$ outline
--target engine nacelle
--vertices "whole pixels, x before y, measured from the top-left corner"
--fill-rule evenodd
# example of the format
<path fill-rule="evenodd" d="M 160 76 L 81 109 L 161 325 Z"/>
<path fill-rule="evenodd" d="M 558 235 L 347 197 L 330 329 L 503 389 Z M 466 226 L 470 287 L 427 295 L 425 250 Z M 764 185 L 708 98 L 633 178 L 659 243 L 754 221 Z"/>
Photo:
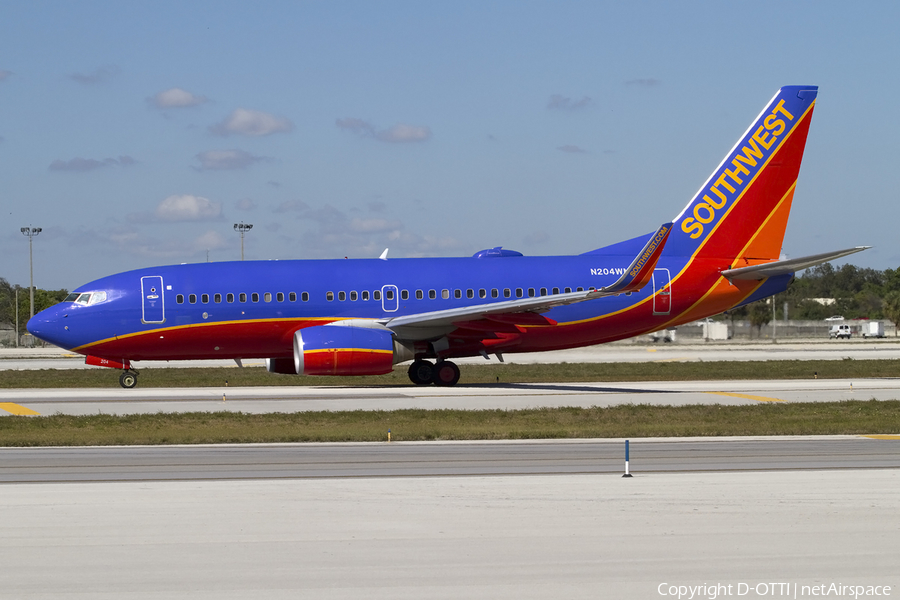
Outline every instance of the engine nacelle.
<path fill-rule="evenodd" d="M 386 329 L 365 327 L 324 325 L 305 328 L 295 332 L 293 343 L 294 357 L 267 359 L 267 371 L 275 373 L 309 375 L 376 375 L 390 373 L 394 364 L 412 358 L 412 351 L 394 341 L 392 332 Z"/>

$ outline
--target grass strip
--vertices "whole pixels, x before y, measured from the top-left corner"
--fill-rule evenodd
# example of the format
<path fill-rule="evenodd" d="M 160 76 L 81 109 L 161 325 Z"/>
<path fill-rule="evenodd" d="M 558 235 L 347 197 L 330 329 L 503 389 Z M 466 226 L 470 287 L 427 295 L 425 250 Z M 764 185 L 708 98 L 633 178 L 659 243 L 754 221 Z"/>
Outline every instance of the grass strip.
<path fill-rule="evenodd" d="M 778 403 L 740 406 L 712 405 L 669 406 L 627 405 L 603 408 L 551 408 L 524 410 L 421 410 L 318 412 L 252 414 L 224 412 L 210 413 L 165 413 L 119 416 L 112 415 L 23 417 L 11 416 L 0 418 L 0 446 L 73 446 L 312 442 L 384 442 L 390 429 L 393 441 L 432 440 L 491 440 L 640 437 L 877 434 L 900 434 L 900 401 L 869 400 L 820 403 Z"/>
<path fill-rule="evenodd" d="M 729 380 L 756 379 L 853 379 L 900 376 L 900 360 L 844 360 L 799 361 L 795 360 L 744 362 L 731 361 L 699 362 L 509 364 L 461 365 L 461 384 L 563 382 Z M 412 386 L 406 374 L 407 366 L 402 365 L 388 375 L 360 377 L 301 377 L 271 374 L 262 367 L 232 368 L 156 368 L 141 370 L 138 379 L 140 387 L 210 387 L 235 386 Z M 0 388 L 118 388 L 118 373 L 110 369 L 98 369 L 0 371 Z"/>

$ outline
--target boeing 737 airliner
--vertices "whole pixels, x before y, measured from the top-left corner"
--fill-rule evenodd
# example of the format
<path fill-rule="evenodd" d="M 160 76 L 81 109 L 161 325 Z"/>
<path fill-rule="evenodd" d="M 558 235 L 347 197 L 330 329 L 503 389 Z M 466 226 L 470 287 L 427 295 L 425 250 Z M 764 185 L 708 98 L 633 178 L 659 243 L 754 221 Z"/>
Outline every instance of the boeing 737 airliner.
<path fill-rule="evenodd" d="M 408 375 L 415 384 L 456 385 L 460 375 L 452 358 L 552 350 L 590 345 L 632 337 L 700 319 L 786 290 L 796 271 L 865 249 L 860 247 L 789 260 L 779 258 L 817 93 L 816 86 L 789 86 L 780 89 L 680 214 L 655 232 L 575 256 L 526 257 L 498 246 L 465 258 L 379 259 L 228 262 L 177 265 L 135 270 L 99 279 L 77 289 L 62 303 L 36 314 L 27 329 L 40 339 L 85 355 L 87 363 L 121 369 L 120 384 L 132 388 L 138 380 L 132 362 L 143 360 L 265 358 L 272 373 L 320 375 L 365 375 L 389 373 L 395 364 L 411 360 Z"/>

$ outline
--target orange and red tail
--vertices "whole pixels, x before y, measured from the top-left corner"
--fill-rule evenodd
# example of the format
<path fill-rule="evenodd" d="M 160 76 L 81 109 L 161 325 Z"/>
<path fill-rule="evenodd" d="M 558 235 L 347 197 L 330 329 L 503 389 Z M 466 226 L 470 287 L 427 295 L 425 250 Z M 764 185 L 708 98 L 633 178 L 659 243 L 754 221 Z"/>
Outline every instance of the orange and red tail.
<path fill-rule="evenodd" d="M 724 268 L 752 265 L 779 259 L 782 244 L 817 94 L 817 86 L 787 86 L 780 89 L 674 222 L 674 228 L 664 254 L 692 259 L 707 258 L 725 262 Z"/>

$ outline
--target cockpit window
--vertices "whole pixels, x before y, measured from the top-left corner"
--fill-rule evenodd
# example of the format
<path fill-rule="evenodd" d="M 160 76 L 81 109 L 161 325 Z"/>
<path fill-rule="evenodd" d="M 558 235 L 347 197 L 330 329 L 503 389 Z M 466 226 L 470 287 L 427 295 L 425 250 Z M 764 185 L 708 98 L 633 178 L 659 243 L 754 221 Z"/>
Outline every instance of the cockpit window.
<path fill-rule="evenodd" d="M 92 305 L 107 301 L 107 292 L 103 291 L 97 292 L 90 292 L 77 294 L 77 293 L 70 294 L 66 299 L 66 301 L 72 301 L 84 305 Z"/>

